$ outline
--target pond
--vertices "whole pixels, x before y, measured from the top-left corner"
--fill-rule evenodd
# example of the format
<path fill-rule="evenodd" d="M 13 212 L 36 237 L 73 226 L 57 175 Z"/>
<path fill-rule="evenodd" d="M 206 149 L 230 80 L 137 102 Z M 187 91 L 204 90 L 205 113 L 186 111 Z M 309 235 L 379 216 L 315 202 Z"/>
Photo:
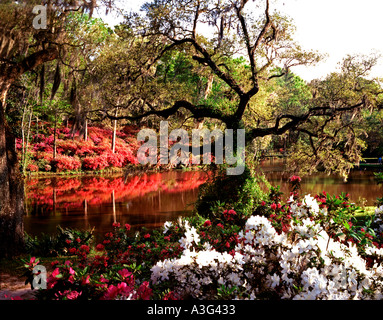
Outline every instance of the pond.
<path fill-rule="evenodd" d="M 199 186 L 207 180 L 208 174 L 204 172 L 194 171 L 173 171 L 161 173 L 142 174 L 126 178 L 119 176 L 84 176 L 41 178 L 27 179 L 26 184 L 27 213 L 24 219 L 26 232 L 32 235 L 55 233 L 57 226 L 85 229 L 95 227 L 95 234 L 103 234 L 110 231 L 113 222 L 128 223 L 137 230 L 143 226 L 150 228 L 160 227 L 166 221 L 191 214 L 194 202 L 197 198 Z M 383 197 L 383 187 L 375 183 L 372 171 L 364 171 L 354 170 L 346 183 L 341 177 L 331 176 L 321 173 L 302 178 L 302 193 L 314 195 L 325 190 L 334 196 L 342 192 L 349 193 L 352 200 L 358 204 L 373 205 L 377 197 Z M 267 161 L 262 164 L 262 168 L 269 182 L 274 186 L 280 185 L 287 199 L 289 191 L 288 177 L 281 171 L 278 163 Z"/>
<path fill-rule="evenodd" d="M 24 227 L 26 232 L 32 235 L 37 235 L 41 233 L 51 234 L 56 232 L 57 226 L 84 229 L 95 227 L 95 234 L 101 234 L 111 231 L 112 222 L 119 222 L 123 225 L 129 223 L 132 227 L 137 229 L 143 226 L 150 228 L 158 227 L 168 220 L 174 219 L 181 215 L 186 216 L 192 212 L 194 202 L 198 195 L 198 187 L 208 179 L 208 173 L 195 171 L 174 171 L 161 173 L 141 174 L 126 178 L 119 176 L 88 176 L 41 178 L 26 180 L 27 213 L 24 219 Z"/>

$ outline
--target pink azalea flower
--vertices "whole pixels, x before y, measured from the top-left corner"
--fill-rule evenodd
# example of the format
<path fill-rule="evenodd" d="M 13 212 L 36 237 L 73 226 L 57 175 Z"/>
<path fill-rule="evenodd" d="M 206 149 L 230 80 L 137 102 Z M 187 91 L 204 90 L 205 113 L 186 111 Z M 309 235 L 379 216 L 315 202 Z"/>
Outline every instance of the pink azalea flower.
<path fill-rule="evenodd" d="M 118 294 L 122 296 L 127 297 L 132 293 L 133 289 L 133 287 L 132 286 L 128 286 L 125 282 L 122 282 L 117 285 L 118 293 Z"/>
<path fill-rule="evenodd" d="M 82 292 L 74 291 L 67 291 L 63 293 L 65 294 L 67 299 L 70 300 L 76 300 L 80 295 L 81 297 Z"/>
<path fill-rule="evenodd" d="M 126 269 L 123 269 L 118 271 L 119 275 L 121 276 L 123 280 L 127 282 L 127 283 L 131 285 L 134 284 L 134 278 L 132 272 L 131 272 Z"/>
<path fill-rule="evenodd" d="M 85 285 L 90 283 L 90 279 L 89 281 L 90 277 L 88 274 L 86 278 L 82 280 L 82 285 Z"/>
<path fill-rule="evenodd" d="M 107 288 L 107 292 L 104 295 L 104 299 L 107 300 L 111 300 L 115 299 L 118 293 L 118 288 L 116 286 L 112 285 L 111 285 Z"/>
<path fill-rule="evenodd" d="M 146 281 L 144 281 L 139 288 L 137 292 L 139 296 L 142 300 L 149 300 L 152 295 L 152 290 L 149 286 L 149 283 Z"/>

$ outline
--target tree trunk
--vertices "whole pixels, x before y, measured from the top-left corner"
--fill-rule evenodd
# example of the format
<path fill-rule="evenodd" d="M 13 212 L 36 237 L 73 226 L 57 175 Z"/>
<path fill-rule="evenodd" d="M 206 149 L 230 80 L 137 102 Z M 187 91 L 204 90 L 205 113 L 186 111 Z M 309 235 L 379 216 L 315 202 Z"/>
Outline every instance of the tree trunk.
<path fill-rule="evenodd" d="M 84 132 L 84 141 L 87 141 L 88 137 L 88 120 L 86 115 L 85 117 Z"/>
<path fill-rule="evenodd" d="M 23 110 L 23 114 L 21 123 L 21 127 L 22 143 L 22 150 L 21 148 L 22 153 L 21 158 L 21 162 L 23 165 L 23 174 L 25 171 L 25 159 L 26 155 L 25 144 L 25 130 L 24 126 L 26 110 L 26 105 L 25 105 Z"/>
<path fill-rule="evenodd" d="M 23 171 L 24 173 L 26 168 L 27 162 L 26 163 L 27 158 L 28 157 L 26 157 L 28 153 L 29 141 L 31 129 L 31 126 L 33 111 L 31 107 L 30 110 L 28 126 L 27 134 L 25 144 L 25 149 L 23 167 Z"/>
<path fill-rule="evenodd" d="M 22 252 L 24 247 L 24 225 L 23 221 L 24 211 L 24 190 L 23 179 L 20 173 L 18 166 L 17 156 L 14 143 L 14 138 L 7 124 L 5 116 L 5 98 L 9 85 L 0 84 L 1 91 L 0 108 L 0 257 L 9 257 L 14 256 Z"/>
<path fill-rule="evenodd" d="M 57 134 L 57 110 L 55 106 L 55 110 L 54 125 L 54 134 L 53 151 L 53 159 L 56 160 L 57 152 L 57 142 L 56 138 Z"/>
<path fill-rule="evenodd" d="M 44 50 L 37 51 L 16 64 L 0 64 L 0 257 L 9 257 L 16 256 L 24 250 L 24 181 L 19 169 L 15 144 L 15 139 L 7 123 L 6 116 L 6 99 L 7 93 L 12 83 L 24 73 L 31 70 L 48 61 L 55 60 L 58 56 L 58 52 L 57 48 L 52 48 Z"/>
<path fill-rule="evenodd" d="M 113 127 L 112 144 L 112 151 L 113 155 L 115 153 L 116 137 L 117 124 L 117 120 L 113 120 Z M 115 114 L 115 118 L 116 116 L 117 118 L 118 110 L 116 110 Z"/>
<path fill-rule="evenodd" d="M 204 99 L 208 99 L 207 98 L 210 93 L 212 89 L 213 81 L 214 79 L 213 74 L 210 74 L 208 78 L 208 80 L 205 90 L 204 95 Z"/>

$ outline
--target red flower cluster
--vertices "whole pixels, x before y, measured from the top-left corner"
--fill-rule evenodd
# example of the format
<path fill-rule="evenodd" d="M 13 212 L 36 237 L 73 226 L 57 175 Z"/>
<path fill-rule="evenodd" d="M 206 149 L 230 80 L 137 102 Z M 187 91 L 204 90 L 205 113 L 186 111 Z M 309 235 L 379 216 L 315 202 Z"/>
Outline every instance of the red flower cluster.
<path fill-rule="evenodd" d="M 298 176 L 294 175 L 290 177 L 289 180 L 291 182 L 301 182 L 301 178 Z"/>
<path fill-rule="evenodd" d="M 274 210 L 281 209 L 282 207 L 280 203 L 276 204 L 277 203 L 272 203 L 270 206 L 271 209 Z"/>
<path fill-rule="evenodd" d="M 57 154 L 56 159 L 52 159 L 51 164 L 56 170 L 57 172 L 70 171 L 76 171 L 80 169 L 81 167 L 81 162 L 79 158 L 65 155 L 58 155 Z"/>
<path fill-rule="evenodd" d="M 138 162 L 134 155 L 138 149 L 138 145 L 132 134 L 125 133 L 117 134 L 114 154 L 112 151 L 112 131 L 95 127 L 88 128 L 90 138 L 86 142 L 76 135 L 72 140 L 68 128 L 58 128 L 56 136 L 56 147 L 57 155 L 55 160 L 53 160 L 53 149 L 54 137 L 52 128 L 47 127 L 45 134 L 33 135 L 30 146 L 31 160 L 27 170 L 32 171 L 50 171 L 55 168 L 58 171 L 77 171 L 81 169 L 86 170 L 102 170 L 109 167 L 121 168 L 130 163 L 137 164 Z M 22 147 L 21 140 L 17 138 L 16 143 L 17 150 L 21 151 Z"/>
<path fill-rule="evenodd" d="M 210 220 L 206 220 L 204 223 L 204 227 L 208 227 L 212 225 L 210 224 L 212 224 Z"/>
<path fill-rule="evenodd" d="M 224 216 L 227 221 L 229 221 L 234 220 L 234 216 L 238 215 L 237 214 L 236 211 L 235 211 L 232 209 L 228 210 L 224 210 L 223 213 Z"/>

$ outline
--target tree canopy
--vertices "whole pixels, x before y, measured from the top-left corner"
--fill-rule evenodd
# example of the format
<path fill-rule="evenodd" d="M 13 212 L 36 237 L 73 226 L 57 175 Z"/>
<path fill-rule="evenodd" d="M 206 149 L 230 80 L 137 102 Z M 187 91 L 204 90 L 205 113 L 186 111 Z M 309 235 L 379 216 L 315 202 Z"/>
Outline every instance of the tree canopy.
<path fill-rule="evenodd" d="M 117 116 L 105 109 L 105 115 L 112 119 L 122 119 L 133 121 L 151 116 L 167 118 L 176 114 L 185 113 L 184 118 L 207 119 L 231 129 L 246 128 L 246 135 L 249 145 L 253 140 L 272 136 L 289 136 L 294 142 L 289 150 L 290 168 L 309 173 L 320 167 L 329 172 L 338 172 L 346 176 L 352 166 L 360 161 L 364 144 L 361 137 L 363 131 L 354 127 L 365 111 L 381 106 L 381 86 L 377 80 L 367 78 L 368 73 L 377 61 L 377 57 L 349 56 L 344 58 L 339 71 L 329 74 L 326 79 L 313 81 L 307 84 L 292 73 L 294 66 L 316 64 L 322 57 L 319 53 L 304 49 L 294 41 L 294 26 L 291 20 L 271 8 L 269 1 L 196 1 L 153 1 L 142 5 L 143 15 L 136 13 L 128 15 L 122 26 L 140 47 L 150 52 L 147 58 L 138 60 L 140 74 L 136 81 L 129 82 L 129 95 L 133 92 L 131 83 L 138 85 L 137 80 L 142 84 L 144 73 L 146 81 L 144 87 L 151 92 L 139 95 L 142 99 L 132 99 L 126 104 L 117 105 L 122 110 L 128 111 Z"/>

